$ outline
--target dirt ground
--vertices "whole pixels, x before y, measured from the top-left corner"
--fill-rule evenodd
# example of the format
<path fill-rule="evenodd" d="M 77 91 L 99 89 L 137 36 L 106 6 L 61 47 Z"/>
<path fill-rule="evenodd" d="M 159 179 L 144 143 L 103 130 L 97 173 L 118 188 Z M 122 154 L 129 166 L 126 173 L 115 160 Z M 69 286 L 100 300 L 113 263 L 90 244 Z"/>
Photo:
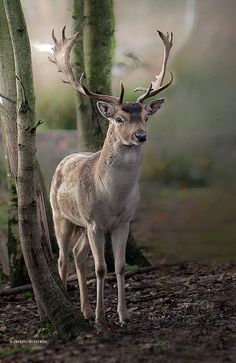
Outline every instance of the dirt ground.
<path fill-rule="evenodd" d="M 115 282 L 106 281 L 106 325 L 101 329 L 96 329 L 89 335 L 67 342 L 61 340 L 56 337 L 36 336 L 39 321 L 35 302 L 30 293 L 19 294 L 1 298 L 0 309 L 1 324 L 0 328 L 1 340 L 1 347 L 0 362 L 77 362 L 81 363 L 94 362 L 114 363 L 191 362 L 236 362 L 236 264 L 231 263 L 219 264 L 210 264 L 180 263 L 178 264 L 160 264 L 157 270 L 141 274 L 137 274 L 126 280 L 127 300 L 131 318 L 130 323 L 124 328 L 119 326 L 116 311 L 117 294 Z M 70 297 L 79 308 L 79 292 L 75 283 L 69 290 Z M 95 282 L 91 282 L 90 289 L 91 302 L 95 307 Z M 13 342 L 18 339 L 26 342 Z"/>
<path fill-rule="evenodd" d="M 117 299 L 116 282 L 106 281 L 106 323 L 103 329 L 94 328 L 93 333 L 68 342 L 60 340 L 45 329 L 38 334 L 39 322 L 35 301 L 30 292 L 0 298 L 0 362 L 16 362 L 135 363 L 174 363 L 197 362 L 209 363 L 236 362 L 236 265 L 235 261 L 236 251 L 235 237 L 236 229 L 235 221 L 236 215 L 236 188 L 230 188 L 161 188 L 156 182 L 145 184 L 141 181 L 141 202 L 132 226 L 135 237 L 141 244 L 150 261 L 159 267 L 154 271 L 136 275 L 126 280 L 127 301 L 131 319 L 126 328 L 120 328 L 116 308 Z M 53 170 L 52 163 L 56 164 L 64 155 L 74 151 L 74 142 L 69 134 L 66 140 L 63 135 L 58 135 L 52 143 L 47 136 L 43 135 L 41 142 L 41 158 L 44 162 L 43 167 L 45 171 Z M 77 284 L 71 284 L 69 294 L 79 310 L 79 294 Z M 95 307 L 95 282 L 89 284 L 91 304 Z M 6 216 L 6 202 L 0 206 L 0 216 Z M 45 172 L 48 183 L 51 176 Z M 52 155 L 54 159 L 50 161 L 48 155 Z"/>

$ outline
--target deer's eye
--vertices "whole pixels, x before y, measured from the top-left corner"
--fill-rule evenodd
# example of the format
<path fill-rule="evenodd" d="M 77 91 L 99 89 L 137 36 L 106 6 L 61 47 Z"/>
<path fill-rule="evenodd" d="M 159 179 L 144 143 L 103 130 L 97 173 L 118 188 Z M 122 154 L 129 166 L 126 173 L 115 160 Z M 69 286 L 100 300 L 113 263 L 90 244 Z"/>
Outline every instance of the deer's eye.
<path fill-rule="evenodd" d="M 148 115 L 146 115 L 144 119 L 145 122 L 149 121 L 148 120 Z"/>
<path fill-rule="evenodd" d="M 115 120 L 118 124 L 120 124 L 124 122 L 124 119 L 123 118 L 118 116 Z"/>

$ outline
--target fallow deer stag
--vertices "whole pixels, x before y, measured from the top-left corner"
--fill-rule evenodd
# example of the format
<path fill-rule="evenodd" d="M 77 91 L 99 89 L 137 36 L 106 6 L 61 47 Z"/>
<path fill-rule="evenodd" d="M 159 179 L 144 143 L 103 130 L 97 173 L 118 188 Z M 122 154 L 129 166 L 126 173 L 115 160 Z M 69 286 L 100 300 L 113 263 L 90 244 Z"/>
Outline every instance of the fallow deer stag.
<path fill-rule="evenodd" d="M 102 150 L 94 153 L 74 153 L 64 158 L 58 166 L 52 180 L 50 196 L 56 235 L 60 251 L 58 262 L 59 274 L 66 287 L 69 252 L 73 250 L 80 291 L 81 309 L 86 319 L 94 318 L 94 314 L 89 301 L 86 280 L 86 261 L 90 247 L 94 258 L 97 281 L 97 291 L 96 322 L 103 322 L 105 317 L 104 308 L 104 280 L 106 272 L 106 264 L 104 256 L 104 234 L 109 230 L 112 237 L 118 292 L 118 303 L 117 310 L 120 322 L 123 326 L 128 318 L 128 313 L 126 305 L 124 283 L 125 261 L 125 253 L 130 221 L 136 208 L 139 198 L 139 191 L 138 182 L 142 158 L 142 147 L 147 138 L 147 118 L 157 112 L 165 102 L 164 97 L 144 105 L 145 100 L 156 95 L 168 87 L 173 81 L 172 72 L 169 83 L 163 84 L 169 53 L 172 46 L 173 35 L 158 33 L 164 45 L 164 57 L 161 72 L 147 89 L 141 88 L 135 89 L 145 91 L 134 103 L 123 102 L 124 88 L 122 83 L 119 97 L 94 93 L 87 88 L 83 81 L 83 74 L 79 82 L 75 77 L 70 60 L 71 50 L 78 41 L 79 33 L 70 38 L 65 37 L 65 26 L 62 31 L 62 40 L 57 40 L 53 31 L 52 36 L 55 43 L 53 56 L 50 60 L 57 65 L 58 71 L 64 73 L 68 82 L 78 91 L 87 96 L 98 101 L 97 106 L 99 111 L 110 123 Z"/>

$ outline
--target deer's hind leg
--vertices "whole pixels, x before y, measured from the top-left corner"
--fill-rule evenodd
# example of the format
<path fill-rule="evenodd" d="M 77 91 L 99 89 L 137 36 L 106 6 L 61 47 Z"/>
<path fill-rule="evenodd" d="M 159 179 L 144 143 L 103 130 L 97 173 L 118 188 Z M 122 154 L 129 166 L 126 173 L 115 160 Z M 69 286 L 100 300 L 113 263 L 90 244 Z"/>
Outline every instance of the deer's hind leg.
<path fill-rule="evenodd" d="M 95 315 L 92 309 L 89 301 L 87 285 L 86 278 L 86 262 L 90 248 L 86 229 L 78 226 L 77 241 L 73 248 L 73 252 L 75 261 L 77 275 L 79 284 L 80 294 L 80 300 L 81 310 L 84 315 L 85 319 L 94 319 Z"/>
<path fill-rule="evenodd" d="M 66 289 L 67 285 L 68 264 L 69 256 L 70 252 L 72 248 L 72 243 L 73 243 L 72 239 L 76 226 L 68 220 L 60 216 L 55 216 L 54 214 L 54 220 L 55 232 L 59 249 L 58 268 L 59 274 Z"/>

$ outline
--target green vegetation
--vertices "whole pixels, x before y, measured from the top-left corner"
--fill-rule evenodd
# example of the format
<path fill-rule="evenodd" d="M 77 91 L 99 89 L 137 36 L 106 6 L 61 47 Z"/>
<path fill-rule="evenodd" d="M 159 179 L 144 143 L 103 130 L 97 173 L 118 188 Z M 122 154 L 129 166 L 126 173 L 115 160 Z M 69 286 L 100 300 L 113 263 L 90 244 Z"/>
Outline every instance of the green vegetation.
<path fill-rule="evenodd" d="M 231 187 L 226 190 L 219 187 L 195 188 L 164 188 L 152 181 L 143 183 L 143 189 L 141 195 L 145 193 L 145 201 L 142 202 L 141 208 L 148 211 L 149 219 L 143 220 L 142 230 L 145 229 L 145 236 L 139 235 L 139 239 L 145 239 L 153 254 L 158 259 L 164 259 L 168 261 L 182 261 L 211 259 L 217 261 L 232 260 L 235 258 L 236 250 L 235 241 L 236 227 L 235 223 L 236 211 L 235 199 L 236 195 L 235 187 Z"/>
<path fill-rule="evenodd" d="M 38 129 L 39 132 L 47 131 L 50 129 L 59 129 L 68 130 L 76 128 L 76 119 L 75 108 L 74 103 L 73 90 L 68 88 L 64 84 L 62 88 L 60 85 L 57 88 L 51 89 L 48 91 L 43 93 L 39 92 L 38 97 L 39 101 L 36 107 L 36 113 L 40 119 L 45 122 Z M 64 86 L 66 90 L 63 89 Z"/>
<path fill-rule="evenodd" d="M 32 291 L 26 291 L 24 292 L 23 292 L 20 294 L 26 298 L 32 298 L 34 296 Z"/>
<path fill-rule="evenodd" d="M 0 224 L 2 229 L 2 226 L 6 226 L 7 225 L 8 215 L 8 208 L 7 204 L 4 204 L 0 205 Z"/>
<path fill-rule="evenodd" d="M 128 272 L 133 272 L 137 270 L 139 266 L 137 265 L 132 265 L 126 264 L 126 266 L 125 271 Z"/>
<path fill-rule="evenodd" d="M 50 322 L 49 322 L 42 324 L 42 325 L 39 329 L 36 335 L 36 337 L 45 338 L 45 337 L 49 337 L 55 334 L 55 330 Z"/>

